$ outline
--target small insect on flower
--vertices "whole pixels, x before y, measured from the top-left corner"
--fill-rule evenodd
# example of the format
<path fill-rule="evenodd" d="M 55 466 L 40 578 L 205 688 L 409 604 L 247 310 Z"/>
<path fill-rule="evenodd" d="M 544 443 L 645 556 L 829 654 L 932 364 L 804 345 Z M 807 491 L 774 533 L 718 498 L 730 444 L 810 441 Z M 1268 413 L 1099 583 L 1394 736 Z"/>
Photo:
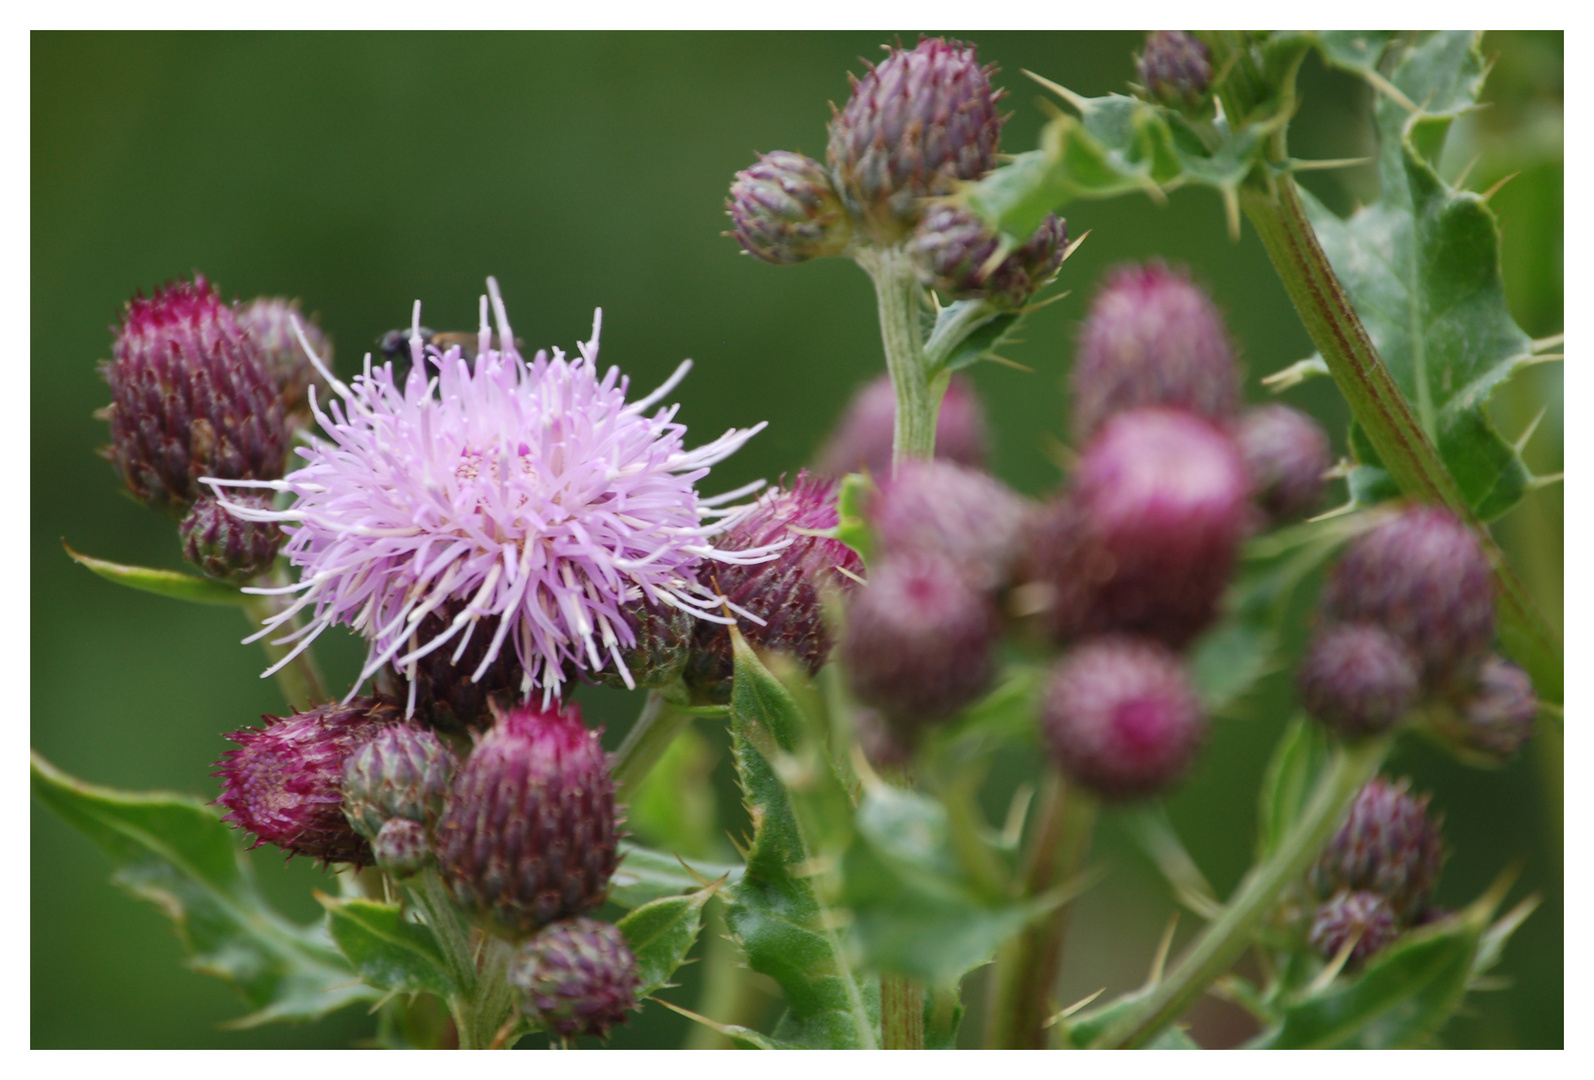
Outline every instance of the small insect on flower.
<path fill-rule="evenodd" d="M 298 451 L 306 463 L 279 482 L 208 480 L 219 492 L 260 486 L 290 492 L 296 501 L 282 512 L 227 499 L 223 504 L 240 518 L 283 522 L 286 555 L 302 574 L 297 584 L 260 593 L 298 594 L 253 639 L 286 629 L 298 611 L 312 610 L 308 623 L 278 640 L 295 646 L 269 675 L 334 623 L 346 625 L 368 638 L 370 651 L 355 688 L 390 662 L 410 679 L 409 711 L 414 712 L 416 664 L 445 647 L 457 665 L 478 632 L 490 638 L 470 678 L 479 679 L 506 649 L 519 661 L 523 697 L 540 687 L 545 702 L 558 697 L 571 672 L 613 669 L 632 682 L 621 655 L 636 642 L 622 609 L 637 599 L 673 607 L 702 619 L 725 622 L 720 598 L 698 582 L 695 568 L 702 559 L 751 564 L 774 558 L 789 540 L 728 553 L 711 542 L 747 511 L 727 504 L 761 486 L 761 482 L 715 498 L 699 498 L 695 484 L 765 425 L 733 431 L 695 450 L 687 450 L 674 405 L 646 413 L 685 377 L 688 360 L 652 395 L 627 403 L 628 381 L 613 367 L 600 374 L 597 363 L 601 310 L 573 359 L 558 349 L 521 357 L 495 280 L 488 278 L 497 342 L 488 323 L 489 296 L 483 296 L 474 365 L 459 347 L 423 347 L 417 301 L 410 342 L 412 367 L 401 383 L 392 363 L 366 367 L 348 386 L 315 361 L 337 396 L 328 404 L 311 400 L 322 433 Z M 423 620 L 448 605 L 454 614 L 432 634 L 422 635 Z"/>

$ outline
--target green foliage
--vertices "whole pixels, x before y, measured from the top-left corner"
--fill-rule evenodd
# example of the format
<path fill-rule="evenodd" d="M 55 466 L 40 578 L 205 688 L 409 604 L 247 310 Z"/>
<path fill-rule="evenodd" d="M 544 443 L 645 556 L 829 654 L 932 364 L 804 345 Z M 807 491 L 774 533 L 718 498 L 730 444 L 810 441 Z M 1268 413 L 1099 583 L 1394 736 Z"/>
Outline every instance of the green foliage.
<path fill-rule="evenodd" d="M 117 867 L 112 880 L 135 896 L 154 902 L 171 918 L 192 969 L 228 980 L 240 993 L 252 1011 L 228 1026 L 242 1028 L 274 1021 L 307 1021 L 377 995 L 371 987 L 362 985 L 320 928 L 294 925 L 271 909 L 260 895 L 234 833 L 211 807 L 191 797 L 167 793 L 130 793 L 88 784 L 64 773 L 35 753 L 31 760 L 32 791 L 38 799 L 95 843 Z"/>
<path fill-rule="evenodd" d="M 1087 1049 L 1115 1023 L 1128 1014 L 1150 992 L 1148 987 L 1128 993 L 1097 1009 L 1073 1018 L 1065 1018 L 1057 1021 L 1067 1046 L 1077 1049 Z M 1201 1049 L 1181 1028 L 1175 1025 L 1167 1028 L 1147 1045 L 1147 1049 Z"/>
<path fill-rule="evenodd" d="M 1264 859 L 1276 851 L 1290 832 L 1309 803 L 1316 777 L 1321 773 L 1329 755 L 1328 739 L 1322 727 L 1303 715 L 1297 715 L 1282 734 L 1264 774 L 1258 805 L 1258 861 Z"/>
<path fill-rule="evenodd" d="M 637 994 L 639 1001 L 670 985 L 668 981 L 681 966 L 697 938 L 701 926 L 703 906 L 717 888 L 710 886 L 690 895 L 661 898 L 636 908 L 616 923 L 636 959 L 640 985 Z"/>
<path fill-rule="evenodd" d="M 837 495 L 838 524 L 835 529 L 836 538 L 854 550 L 867 566 L 875 551 L 875 541 L 873 531 L 864 514 L 864 509 L 875 488 L 872 478 L 860 473 L 851 473 L 841 479 Z"/>
<path fill-rule="evenodd" d="M 718 756 L 708 741 L 689 725 L 676 736 L 627 802 L 627 823 L 634 834 L 657 846 L 690 859 L 728 852 L 721 836 L 715 793 L 709 780 Z"/>
<path fill-rule="evenodd" d="M 938 370 L 954 372 L 964 369 L 991 355 L 1006 342 L 1012 341 L 1023 315 L 1019 312 L 1003 312 L 991 314 L 958 340 L 941 363 Z M 981 300 L 967 300 L 954 303 L 939 312 L 934 330 L 941 331 L 960 322 L 966 305 L 985 305 Z M 931 343 L 938 340 L 932 331 Z"/>
<path fill-rule="evenodd" d="M 655 850 L 622 841 L 619 846 L 622 859 L 611 881 L 608 899 L 624 908 L 636 908 L 657 899 L 696 889 L 708 882 L 723 877 L 733 882 L 741 878 L 745 868 L 738 864 L 725 864 L 694 860 L 684 861 L 674 854 Z"/>
<path fill-rule="evenodd" d="M 193 603 L 240 606 L 250 602 L 251 597 L 242 593 L 236 585 L 178 572 L 120 564 L 81 554 L 63 542 L 63 546 L 70 557 L 102 578 L 127 587 Z"/>
<path fill-rule="evenodd" d="M 427 991 L 445 999 L 456 992 L 441 950 L 430 928 L 405 918 L 402 906 L 359 898 L 334 898 L 317 892 L 317 899 L 327 910 L 329 931 L 340 950 L 366 982 L 382 990 L 405 992 Z"/>

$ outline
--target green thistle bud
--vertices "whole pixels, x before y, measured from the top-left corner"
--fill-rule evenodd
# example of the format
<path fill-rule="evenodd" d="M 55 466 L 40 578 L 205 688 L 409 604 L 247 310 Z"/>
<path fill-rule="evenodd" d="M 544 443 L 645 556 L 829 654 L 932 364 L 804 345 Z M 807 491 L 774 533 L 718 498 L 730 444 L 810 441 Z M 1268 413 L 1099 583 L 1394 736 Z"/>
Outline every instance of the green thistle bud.
<path fill-rule="evenodd" d="M 383 728 L 345 760 L 343 775 L 344 812 L 352 826 L 365 837 L 374 837 L 389 821 L 403 819 L 426 825 L 436 821 L 458 764 L 452 752 L 431 732 L 408 723 L 399 723 Z"/>

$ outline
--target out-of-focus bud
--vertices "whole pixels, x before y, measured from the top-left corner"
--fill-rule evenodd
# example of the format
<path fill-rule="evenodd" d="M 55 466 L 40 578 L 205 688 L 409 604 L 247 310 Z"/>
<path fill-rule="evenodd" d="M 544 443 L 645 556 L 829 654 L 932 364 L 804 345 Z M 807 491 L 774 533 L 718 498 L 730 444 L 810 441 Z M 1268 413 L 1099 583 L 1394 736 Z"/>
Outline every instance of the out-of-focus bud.
<path fill-rule="evenodd" d="M 595 733 L 585 729 L 577 706 L 545 710 L 529 705 L 518 706 L 501 717 L 457 771 L 446 807 L 434 831 L 440 872 L 461 907 L 494 929 L 512 937 L 525 936 L 554 921 L 585 913 L 601 905 L 617 862 L 617 815 L 608 761 Z"/>
<path fill-rule="evenodd" d="M 791 264 L 841 253 L 851 240 L 851 224 L 823 166 L 810 158 L 782 150 L 763 155 L 753 166 L 736 174 L 727 201 L 727 212 L 733 222 L 733 233 L 746 252 L 769 263 Z"/>
<path fill-rule="evenodd" d="M 882 481 L 877 495 L 869 503 L 866 514 L 882 551 L 886 556 L 916 550 L 936 552 L 949 557 L 975 586 L 986 591 L 1002 586 L 1009 578 L 1020 548 L 1027 505 L 1021 497 L 991 475 L 941 460 L 903 462 L 894 475 Z"/>
<path fill-rule="evenodd" d="M 821 476 L 837 478 L 852 472 L 868 472 L 877 478 L 891 475 L 896 398 L 889 375 L 883 375 L 861 388 L 848 406 L 829 442 L 821 453 L 816 471 Z M 988 454 L 985 415 L 970 381 L 958 373 L 951 378 L 938 415 L 935 458 L 977 468 L 982 467 Z"/>
<path fill-rule="evenodd" d="M 303 423 L 310 419 L 308 387 L 316 384 L 318 401 L 326 402 L 329 389 L 306 355 L 291 325 L 296 318 L 306 340 L 330 370 L 332 363 L 332 344 L 315 321 L 304 316 L 299 307 L 299 301 L 280 297 L 260 297 L 235 309 L 236 322 L 255 342 L 267 370 L 273 378 L 286 415 L 292 422 Z"/>
<path fill-rule="evenodd" d="M 1137 59 L 1137 70 L 1140 80 L 1153 97 L 1169 105 L 1189 109 L 1201 104 L 1211 84 L 1213 74 L 1206 45 L 1183 30 L 1152 31 L 1148 36 L 1143 52 Z"/>
<path fill-rule="evenodd" d="M 222 819 L 255 834 L 256 844 L 273 843 L 291 855 L 298 854 L 323 861 L 367 865 L 373 860 L 368 842 L 352 829 L 343 812 L 342 784 L 346 759 L 385 726 L 398 722 L 401 711 L 391 702 L 370 698 L 357 698 L 345 704 L 328 704 L 284 718 L 266 717 L 267 727 L 257 730 L 246 729 L 227 736 L 240 747 L 225 754 L 216 764 L 223 783 L 217 802 L 230 812 Z"/>
<path fill-rule="evenodd" d="M 1323 610 L 1332 619 L 1375 622 L 1403 641 L 1417 656 L 1425 690 L 1443 690 L 1466 685 L 1491 646 L 1495 630 L 1493 576 L 1489 562 L 1475 535 L 1446 508 L 1414 505 L 1355 540 L 1333 571 L 1323 593 Z"/>
<path fill-rule="evenodd" d="M 1438 824 L 1427 816 L 1428 796 L 1412 797 L 1405 779 L 1394 785 L 1375 777 L 1357 795 L 1344 822 L 1311 871 L 1310 883 L 1320 897 L 1329 897 L 1343 890 L 1366 890 L 1386 897 L 1399 918 L 1405 919 L 1424 907 L 1437 881 L 1444 855 Z"/>
<path fill-rule="evenodd" d="M 1480 665 L 1474 685 L 1453 704 L 1456 722 L 1444 724 L 1441 729 L 1468 749 L 1501 761 L 1511 759 L 1532 735 L 1539 704 L 1530 678 L 1523 669 L 1497 655 L 1490 655 Z"/>
<path fill-rule="evenodd" d="M 1206 292 L 1183 273 L 1155 260 L 1141 265 L 1132 264 L 1113 271 L 1097 296 L 1082 328 L 1071 377 L 1074 404 L 1072 434 L 1076 444 L 1086 444 L 1114 414 L 1143 406 L 1178 407 L 1215 422 L 1226 423 L 1237 415 L 1240 403 L 1238 367 L 1224 321 Z"/>
<path fill-rule="evenodd" d="M 907 767 L 912 762 L 914 747 L 911 742 L 895 729 L 878 710 L 870 708 L 854 709 L 854 723 L 856 739 L 866 758 L 875 768 L 888 770 L 895 773 Z"/>
<path fill-rule="evenodd" d="M 457 643 L 429 653 L 401 671 L 390 667 L 385 669 L 399 696 L 406 681 L 413 681 L 415 693 L 415 719 L 438 730 L 447 732 L 484 731 L 494 723 L 494 707 L 508 709 L 524 693 L 524 672 L 513 647 L 504 646 L 479 679 L 472 679 L 487 653 L 498 626 L 495 618 L 483 618 L 472 632 L 455 661 Z M 417 629 L 417 641 L 431 640 L 445 631 L 454 618 L 465 610 L 465 602 L 457 599 L 446 602 L 438 611 L 424 617 Z"/>
<path fill-rule="evenodd" d="M 1273 524 L 1305 517 L 1320 505 L 1326 483 L 1324 475 L 1332 464 L 1330 441 L 1321 426 L 1307 414 L 1280 403 L 1249 409 L 1241 417 L 1237 435 L 1251 482 L 1253 499 Z"/>
<path fill-rule="evenodd" d="M 951 193 L 957 181 L 975 180 L 994 167 L 1003 119 L 995 109 L 1002 93 L 992 89 L 989 79 L 995 68 L 981 68 L 972 45 L 938 39 L 921 39 L 913 50 L 891 49 L 887 58 L 853 83 L 852 96 L 830 121 L 828 161 L 843 201 L 858 223 L 878 239 L 890 243 L 903 235 L 919 218 L 918 199 Z"/>
<path fill-rule="evenodd" d="M 1396 725 L 1418 700 L 1419 684 L 1415 658 L 1401 641 L 1374 624 L 1331 624 L 1321 629 L 1310 643 L 1297 672 L 1297 688 L 1303 708 L 1337 734 L 1349 738 L 1381 733 Z"/>
<path fill-rule="evenodd" d="M 509 982 L 519 991 L 521 1008 L 526 1017 L 542 1029 L 565 1038 L 583 1035 L 604 1038 L 613 1026 L 626 1022 L 628 1012 L 636 1007 L 636 994 L 640 984 L 635 958 L 621 933 L 612 925 L 585 916 L 554 923 L 520 946 L 508 969 Z"/>
<path fill-rule="evenodd" d="M 1000 306 L 1017 310 L 1057 273 L 1067 247 L 1066 222 L 1051 214 L 1024 245 L 991 266 L 990 261 L 997 252 L 1000 238 L 979 216 L 959 207 L 943 204 L 927 211 L 909 246 L 922 281 L 954 299 L 985 298 Z"/>
<path fill-rule="evenodd" d="M 1066 775 L 1104 798 L 1117 800 L 1147 796 L 1167 788 L 1185 775 L 1207 730 L 1205 717 L 1177 656 L 1153 642 L 1125 638 L 1106 638 L 1082 645 L 1065 654 L 1053 668 L 1043 705 L 1042 729 L 1057 765 Z"/>
<path fill-rule="evenodd" d="M 343 810 L 351 825 L 365 837 L 373 837 L 390 820 L 401 818 L 428 825 L 437 819 L 458 764 L 452 752 L 432 732 L 408 723 L 386 725 L 346 759 L 342 776 Z"/>
<path fill-rule="evenodd" d="M 849 610 L 841 655 L 856 699 L 879 710 L 898 733 L 910 738 L 926 725 L 951 715 L 974 699 L 988 686 L 995 671 L 993 649 L 999 626 L 988 597 L 971 584 L 954 561 L 933 551 L 908 551 L 882 561 L 872 569 L 867 587 L 856 592 Z"/>
<path fill-rule="evenodd" d="M 258 575 L 269 568 L 284 538 L 276 523 L 244 520 L 231 515 L 213 495 L 201 495 L 193 504 L 179 526 L 185 558 L 210 577 L 232 581 L 245 581 Z M 271 496 L 229 492 L 229 500 L 260 509 L 271 509 Z"/>
<path fill-rule="evenodd" d="M 599 683 L 618 689 L 646 688 L 655 689 L 669 685 L 681 676 L 687 663 L 693 639 L 694 620 L 683 611 L 673 606 L 644 602 L 638 601 L 624 609 L 622 614 L 635 635 L 634 645 L 621 651 L 621 659 L 631 680 L 630 686 L 620 673 L 606 669 L 596 676 Z"/>
<path fill-rule="evenodd" d="M 112 390 L 113 402 L 99 414 L 110 422 L 111 444 L 104 451 L 136 498 L 179 517 L 200 497 L 208 494 L 199 478 L 274 480 L 282 476 L 288 447 L 282 404 L 256 344 L 239 327 L 231 310 L 201 275 L 193 283 L 177 282 L 158 290 L 152 298 L 135 297 L 128 304 L 113 347 L 113 359 L 100 367 Z"/>
<path fill-rule="evenodd" d="M 1374 892 L 1362 891 L 1349 891 L 1340 893 L 1318 908 L 1308 933 L 1309 943 L 1326 959 L 1333 959 L 1350 941 L 1355 940 L 1345 965 L 1347 971 L 1358 971 L 1366 960 L 1392 942 L 1400 933 L 1399 921 L 1387 898 Z"/>
<path fill-rule="evenodd" d="M 386 822 L 372 839 L 372 847 L 376 864 L 396 880 L 402 880 L 414 876 L 432 862 L 432 854 L 425 826 L 411 819 L 396 817 Z"/>

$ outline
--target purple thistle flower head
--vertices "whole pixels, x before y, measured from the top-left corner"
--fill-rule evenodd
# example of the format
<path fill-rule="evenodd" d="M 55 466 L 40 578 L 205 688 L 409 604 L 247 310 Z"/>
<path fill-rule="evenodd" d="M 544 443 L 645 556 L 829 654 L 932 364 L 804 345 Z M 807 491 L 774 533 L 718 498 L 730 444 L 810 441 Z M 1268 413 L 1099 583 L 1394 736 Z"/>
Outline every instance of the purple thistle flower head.
<path fill-rule="evenodd" d="M 1354 939 L 1345 967 L 1347 971 L 1356 971 L 1372 956 L 1396 938 L 1401 930 L 1397 916 L 1387 898 L 1375 892 L 1361 891 L 1346 891 L 1335 895 L 1332 899 L 1318 908 L 1308 932 L 1308 941 L 1327 960 L 1331 960 Z"/>
<path fill-rule="evenodd" d="M 1428 814 L 1429 796 L 1411 796 L 1407 779 L 1392 783 L 1377 777 L 1365 785 L 1352 804 L 1343 823 L 1323 851 L 1309 875 L 1309 883 L 1319 896 L 1328 897 L 1342 889 L 1372 891 L 1387 897 L 1399 916 L 1408 917 L 1424 908 L 1437 882 L 1445 854 L 1438 821 Z"/>
<path fill-rule="evenodd" d="M 390 662 L 411 680 L 409 711 L 415 708 L 415 674 L 420 660 L 441 653 L 457 665 L 477 637 L 487 637 L 487 648 L 468 678 L 482 678 L 506 652 L 518 660 L 522 696 L 540 686 L 545 703 L 559 696 L 572 671 L 625 670 L 622 654 L 636 639 L 621 609 L 638 599 L 680 608 L 702 619 L 729 621 L 694 572 L 702 559 L 754 564 L 773 557 L 788 541 L 726 553 L 712 546 L 712 537 L 735 523 L 744 511 L 714 507 L 742 493 L 701 500 L 694 484 L 765 425 L 733 431 L 696 450 L 686 450 L 674 406 L 649 411 L 690 369 L 686 362 L 657 392 L 627 403 L 628 379 L 596 365 L 601 314 L 575 357 L 540 351 L 529 361 L 520 356 L 495 280 L 488 279 L 500 348 L 495 348 L 483 296 L 476 362 L 467 362 L 460 347 L 422 349 L 415 307 L 412 368 L 400 386 L 391 364 L 366 369 L 347 386 L 315 361 L 337 396 L 326 408 L 311 398 L 323 434 L 298 451 L 306 464 L 278 482 L 215 485 L 285 489 L 297 500 L 280 513 L 224 502 L 238 518 L 281 521 L 289 538 L 283 552 L 301 571 L 300 581 L 279 591 L 299 594 L 257 637 L 279 630 L 301 609 L 314 613 L 285 662 L 332 624 L 346 624 L 371 642 L 357 686 Z M 422 621 L 456 603 L 445 627 L 427 636 Z"/>
<path fill-rule="evenodd" d="M 508 971 L 509 982 L 519 991 L 522 1011 L 542 1029 L 566 1038 L 582 1035 L 604 1038 L 613 1026 L 625 1023 L 629 1012 L 636 1008 L 636 994 L 640 984 L 635 958 L 623 935 L 614 925 L 581 915 L 552 924 L 521 945 Z"/>
<path fill-rule="evenodd" d="M 254 340 L 265 366 L 275 383 L 289 424 L 295 426 L 310 421 L 308 388 L 314 381 L 321 395 L 327 392 L 327 385 L 317 374 L 306 351 L 300 346 L 294 327 L 296 321 L 316 354 L 330 368 L 332 360 L 332 345 L 313 318 L 307 320 L 300 314 L 299 301 L 280 297 L 260 297 L 248 303 L 236 306 L 234 312 L 237 325 Z"/>

